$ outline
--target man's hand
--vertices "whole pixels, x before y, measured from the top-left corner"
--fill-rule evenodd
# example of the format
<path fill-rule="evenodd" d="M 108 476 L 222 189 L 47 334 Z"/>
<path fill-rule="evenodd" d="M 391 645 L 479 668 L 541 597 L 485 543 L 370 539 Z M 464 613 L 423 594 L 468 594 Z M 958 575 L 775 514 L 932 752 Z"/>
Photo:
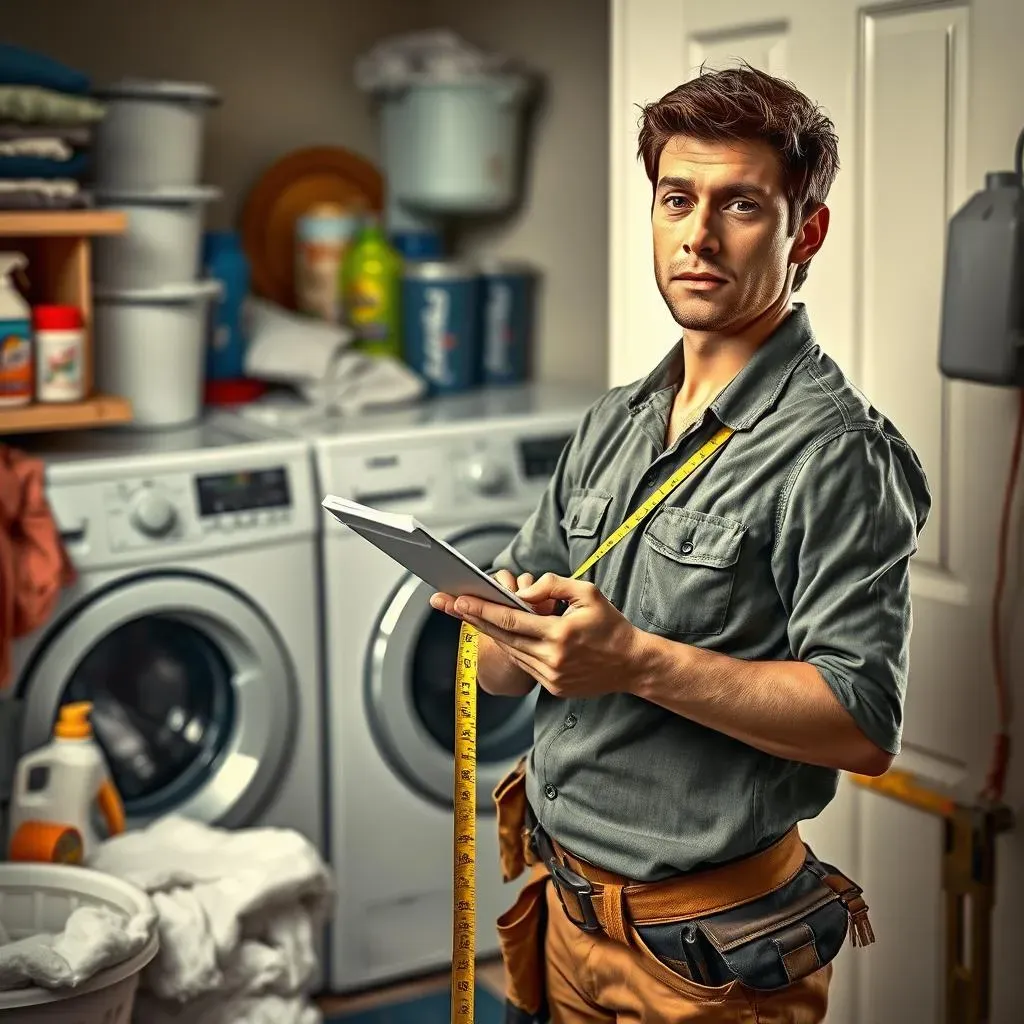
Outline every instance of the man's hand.
<path fill-rule="evenodd" d="M 494 577 L 534 608 L 536 615 L 473 598 L 436 594 L 430 599 L 432 607 L 462 619 L 493 640 L 504 655 L 557 697 L 589 697 L 630 690 L 634 654 L 638 641 L 638 630 L 590 584 L 547 573 L 534 582 L 525 576 L 513 581 L 510 573 Z M 559 599 L 567 602 L 568 608 L 560 617 L 551 614 Z"/>
<path fill-rule="evenodd" d="M 535 581 L 533 575 L 528 573 L 521 574 L 517 578 L 511 571 L 502 569 L 491 577 L 507 589 L 521 597 L 524 589 L 533 585 Z M 436 593 L 429 599 L 432 607 L 449 615 L 458 618 L 454 606 L 457 597 L 442 593 Z M 556 600 L 536 602 L 529 602 L 538 614 L 552 614 Z"/>
<path fill-rule="evenodd" d="M 536 686 L 536 680 L 522 669 L 511 657 L 511 652 L 485 635 L 479 637 L 478 685 L 486 692 L 498 696 L 520 697 L 527 694 Z M 492 577 L 508 590 L 514 593 L 534 583 L 534 577 L 526 572 L 517 577 L 507 570 L 500 570 Z M 454 609 L 455 597 L 442 593 L 435 593 L 430 600 L 432 607 L 455 618 L 459 618 Z M 536 605 L 537 612 L 550 613 L 553 609 L 554 601 Z"/>

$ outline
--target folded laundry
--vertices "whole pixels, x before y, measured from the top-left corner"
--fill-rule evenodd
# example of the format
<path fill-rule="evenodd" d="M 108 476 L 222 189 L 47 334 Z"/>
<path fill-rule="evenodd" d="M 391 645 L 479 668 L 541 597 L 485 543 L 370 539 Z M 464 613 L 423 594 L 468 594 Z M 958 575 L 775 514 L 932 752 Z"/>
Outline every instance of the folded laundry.
<path fill-rule="evenodd" d="M 31 140 L 56 138 L 71 147 L 88 147 L 92 143 L 94 134 L 92 126 L 87 124 L 43 123 L 39 124 L 10 121 L 0 121 L 0 140 Z"/>
<path fill-rule="evenodd" d="M 78 151 L 63 159 L 29 154 L 6 155 L 0 154 L 0 179 L 8 180 L 19 179 L 82 179 L 88 174 L 91 164 L 91 153 L 84 151 Z"/>
<path fill-rule="evenodd" d="M 76 152 L 65 140 L 56 135 L 48 136 L 41 134 L 33 136 L 23 136 L 19 138 L 5 139 L 0 135 L 0 157 L 32 157 L 66 164 Z"/>
<path fill-rule="evenodd" d="M 73 95 L 33 85 L 0 85 L 0 120 L 21 122 L 27 124 L 60 123 L 91 124 L 102 120 L 107 112 L 105 104 L 90 97 Z"/>
<path fill-rule="evenodd" d="M 69 94 L 84 94 L 90 92 L 91 80 L 86 74 L 68 66 L 45 54 L 9 43 L 0 43 L 0 84 L 38 86 Z"/>
<path fill-rule="evenodd" d="M 92 194 L 88 189 L 83 189 L 79 182 L 71 179 L 18 179 L 12 180 L 0 179 L 0 209 L 13 210 L 52 209 L 65 209 L 90 207 L 95 203 Z"/>

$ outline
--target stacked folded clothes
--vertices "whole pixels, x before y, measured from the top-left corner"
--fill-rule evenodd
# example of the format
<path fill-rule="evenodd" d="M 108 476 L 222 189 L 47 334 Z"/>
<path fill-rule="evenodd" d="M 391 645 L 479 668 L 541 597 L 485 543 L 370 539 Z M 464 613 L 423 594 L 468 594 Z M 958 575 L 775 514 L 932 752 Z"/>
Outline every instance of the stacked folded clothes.
<path fill-rule="evenodd" d="M 105 116 L 105 105 L 88 95 L 92 86 L 89 77 L 44 55 L 9 44 L 0 44 L 0 209 L 63 209 L 92 206 L 92 197 L 86 185 L 90 172 L 90 157 L 95 125 Z"/>

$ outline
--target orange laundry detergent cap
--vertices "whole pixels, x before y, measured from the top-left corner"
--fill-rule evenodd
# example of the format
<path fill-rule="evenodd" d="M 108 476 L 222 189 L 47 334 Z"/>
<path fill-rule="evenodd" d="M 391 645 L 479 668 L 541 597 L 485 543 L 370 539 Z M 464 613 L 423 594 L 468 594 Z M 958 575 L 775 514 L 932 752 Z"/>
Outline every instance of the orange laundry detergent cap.
<path fill-rule="evenodd" d="M 72 826 L 46 821 L 28 820 L 19 827 L 11 839 L 9 846 L 9 860 L 14 861 L 49 863 L 81 864 L 83 856 L 83 842 L 80 832 Z"/>
<path fill-rule="evenodd" d="M 60 738 L 71 739 L 84 739 L 92 736 L 92 728 L 89 719 L 93 706 L 91 702 L 82 701 L 65 704 L 60 709 L 59 718 L 54 728 L 54 735 Z"/>

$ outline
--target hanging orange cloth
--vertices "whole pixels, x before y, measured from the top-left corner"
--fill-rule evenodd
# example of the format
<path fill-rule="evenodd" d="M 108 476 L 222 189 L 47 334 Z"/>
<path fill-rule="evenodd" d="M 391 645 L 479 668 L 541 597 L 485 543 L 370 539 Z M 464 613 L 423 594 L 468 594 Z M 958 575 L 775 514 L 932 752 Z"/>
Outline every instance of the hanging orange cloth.
<path fill-rule="evenodd" d="M 45 468 L 43 462 L 7 446 L 0 445 L 0 689 L 9 684 L 11 647 L 14 640 L 31 632 L 47 621 L 54 611 L 62 588 L 74 582 L 77 574 L 66 552 L 45 494 Z"/>

